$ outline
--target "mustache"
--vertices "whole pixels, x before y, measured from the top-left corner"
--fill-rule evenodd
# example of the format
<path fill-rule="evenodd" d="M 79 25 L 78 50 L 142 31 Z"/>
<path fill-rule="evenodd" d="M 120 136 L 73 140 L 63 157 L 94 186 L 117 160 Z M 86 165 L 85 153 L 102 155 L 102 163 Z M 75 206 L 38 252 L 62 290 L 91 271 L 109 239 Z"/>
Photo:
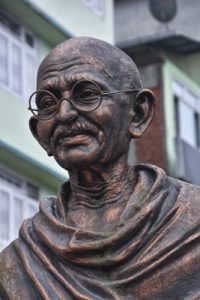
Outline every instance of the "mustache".
<path fill-rule="evenodd" d="M 73 136 L 79 134 L 85 134 L 87 133 L 91 134 L 95 134 L 99 131 L 98 130 L 97 126 L 93 124 L 87 120 L 74 120 L 72 123 L 68 124 L 61 124 L 56 126 L 53 132 L 52 139 L 51 137 L 51 142 L 53 142 L 53 144 L 57 143 L 61 138 Z"/>

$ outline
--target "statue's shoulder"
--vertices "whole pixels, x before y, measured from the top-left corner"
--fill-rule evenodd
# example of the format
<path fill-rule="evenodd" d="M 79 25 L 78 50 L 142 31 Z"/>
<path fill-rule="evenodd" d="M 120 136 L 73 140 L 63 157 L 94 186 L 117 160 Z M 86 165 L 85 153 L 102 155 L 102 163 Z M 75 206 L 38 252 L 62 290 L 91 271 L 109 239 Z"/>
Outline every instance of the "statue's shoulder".
<path fill-rule="evenodd" d="M 15 264 L 16 262 L 15 251 L 14 253 L 13 248 L 13 243 L 15 242 L 12 242 L 9 246 L 4 249 L 0 254 L 0 281 L 2 277 L 2 274 L 6 274 L 8 272 L 12 269 L 12 264 Z M 15 256 L 15 259 L 12 258 L 14 258 Z"/>
<path fill-rule="evenodd" d="M 182 213 L 184 213 L 185 217 L 189 219 L 190 223 L 199 225 L 200 213 L 200 204 L 199 206 L 200 200 L 200 186 L 194 185 L 184 181 L 172 178 L 169 178 L 171 181 L 180 187 L 179 193 L 177 199 L 177 203 L 181 209 Z"/>
<path fill-rule="evenodd" d="M 188 182 L 181 180 L 170 177 L 169 176 L 169 180 L 175 184 L 176 185 L 180 187 L 180 193 L 179 193 L 182 198 L 187 198 L 189 197 L 191 202 L 197 200 L 197 198 L 199 202 L 200 194 L 200 186 L 192 184 Z M 191 197 L 194 197 L 192 200 Z"/>
<path fill-rule="evenodd" d="M 165 180 L 167 183 L 167 181 L 173 184 L 178 187 L 183 191 L 186 193 L 195 192 L 199 194 L 200 190 L 200 186 L 172 177 L 168 176 L 164 169 L 161 168 L 155 165 L 150 164 L 146 163 L 135 165 L 133 169 L 137 171 L 137 174 L 139 171 L 143 171 L 145 172 L 147 177 L 151 177 L 155 179 L 157 179 L 161 181 Z"/>
<path fill-rule="evenodd" d="M 176 203 L 179 204 L 187 203 L 187 207 L 191 206 L 199 206 L 200 198 L 200 186 L 195 185 L 179 179 L 173 178 L 167 175 L 165 171 L 162 169 L 154 165 L 148 164 L 140 164 L 135 167 L 136 170 L 138 174 L 142 172 L 146 175 L 140 175 L 141 178 L 143 178 L 143 183 L 150 182 L 151 187 L 153 188 L 148 190 L 152 191 L 150 190 L 156 190 L 157 192 L 161 190 L 168 190 L 168 196 L 169 198 L 169 194 L 172 198 L 176 198 Z M 199 210 L 199 214 L 200 216 L 200 212 Z"/>
<path fill-rule="evenodd" d="M 17 286 L 16 282 L 21 280 L 22 277 L 18 269 L 18 258 L 14 249 L 14 243 L 17 241 L 14 241 L 6 248 L 0 253 L 0 296 L 4 299 L 14 299 L 11 294 L 15 295 L 16 299 L 20 299 L 17 295 L 18 291 L 17 290 Z"/>
<path fill-rule="evenodd" d="M 0 299 L 4 300 L 5 299 L 13 300 L 30 299 L 34 300 L 40 298 L 37 298 L 36 292 L 21 266 L 18 255 L 15 250 L 15 246 L 19 241 L 18 239 L 13 242 L 6 248 L 0 253 Z"/>

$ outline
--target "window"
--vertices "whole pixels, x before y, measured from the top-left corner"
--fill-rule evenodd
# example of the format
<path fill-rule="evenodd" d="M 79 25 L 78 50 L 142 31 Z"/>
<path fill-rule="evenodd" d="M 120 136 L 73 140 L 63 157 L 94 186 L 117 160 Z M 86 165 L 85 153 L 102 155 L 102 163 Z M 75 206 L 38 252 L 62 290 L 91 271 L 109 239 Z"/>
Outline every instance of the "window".
<path fill-rule="evenodd" d="M 35 90 L 36 74 L 36 57 L 35 40 L 32 33 L 22 26 L 15 21 L 9 16 L 2 11 L 0 11 L 0 75 L 0 85 L 5 88 L 17 95 L 19 99 L 27 103 L 29 95 Z"/>
<path fill-rule="evenodd" d="M 175 107 L 176 129 L 176 135 L 189 144 L 193 147 L 200 148 L 200 131 L 199 112 L 200 114 L 199 107 L 199 103 L 200 99 L 191 91 L 179 82 L 175 80 L 173 81 L 174 103 Z"/>
<path fill-rule="evenodd" d="M 105 16 L 104 15 L 104 0 L 82 0 L 83 3 L 88 7 L 97 15 L 101 17 Z"/>
<path fill-rule="evenodd" d="M 0 249 L 6 247 L 10 242 L 18 237 L 19 229 L 24 219 L 31 217 L 37 212 L 39 203 L 38 202 L 39 194 L 39 190 L 37 186 L 32 183 L 28 182 L 21 178 L 4 168 L 0 167 Z"/>

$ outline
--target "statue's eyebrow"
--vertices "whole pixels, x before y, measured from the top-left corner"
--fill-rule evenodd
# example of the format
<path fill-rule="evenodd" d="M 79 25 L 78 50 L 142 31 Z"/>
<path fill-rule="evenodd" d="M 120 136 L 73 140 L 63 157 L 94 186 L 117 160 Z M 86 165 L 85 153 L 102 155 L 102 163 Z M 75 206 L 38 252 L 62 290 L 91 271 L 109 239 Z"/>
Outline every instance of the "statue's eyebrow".
<path fill-rule="evenodd" d="M 90 74 L 83 74 L 79 73 L 81 74 L 76 74 L 71 76 L 69 79 L 65 78 L 66 79 L 66 83 L 68 84 L 71 89 L 72 87 L 77 81 L 81 80 L 92 81 L 96 83 L 100 88 L 103 91 L 108 91 L 109 89 L 109 85 L 108 87 L 107 83 L 103 83 L 100 79 L 95 76 L 91 76 Z"/>
<path fill-rule="evenodd" d="M 42 90 L 40 89 L 50 91 L 57 90 L 61 90 L 58 88 L 60 79 L 56 76 L 47 78 L 45 78 L 50 80 L 51 81 L 45 82 L 41 85 L 43 86 L 38 89 Z M 43 81 L 43 78 L 40 80 Z"/>
<path fill-rule="evenodd" d="M 92 74 L 88 73 L 89 74 L 84 73 L 80 73 L 69 76 L 67 73 L 61 77 L 63 78 L 61 79 L 60 76 L 49 77 L 49 81 L 43 84 L 41 89 L 46 90 L 51 92 L 57 96 L 59 98 L 61 95 L 61 91 L 64 91 L 72 89 L 73 85 L 79 81 L 80 80 L 93 81 L 97 84 L 98 84 L 102 92 L 107 92 L 110 90 L 107 82 L 102 82 L 102 80 L 96 76 L 92 76 Z M 65 80 L 64 81 L 64 85 L 59 84 L 61 80 Z"/>

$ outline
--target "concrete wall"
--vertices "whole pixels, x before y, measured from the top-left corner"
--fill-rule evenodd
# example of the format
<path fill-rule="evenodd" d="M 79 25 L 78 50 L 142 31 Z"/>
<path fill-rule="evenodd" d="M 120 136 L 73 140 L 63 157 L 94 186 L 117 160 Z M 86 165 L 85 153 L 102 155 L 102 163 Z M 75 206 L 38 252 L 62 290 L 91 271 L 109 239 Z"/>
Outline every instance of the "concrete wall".
<path fill-rule="evenodd" d="M 177 15 L 171 22 L 166 25 L 159 22 L 153 17 L 149 9 L 148 4 L 148 0 L 119 0 L 115 2 L 115 43 L 124 43 L 128 41 L 158 36 L 160 34 L 165 34 L 169 32 L 174 32 L 185 35 L 196 40 L 200 41 L 200 30 L 194 30 L 194 28 L 199 28 L 200 4 L 200 0 L 176 0 L 177 4 Z"/>
<path fill-rule="evenodd" d="M 181 55 L 177 55 L 169 54 L 168 52 L 167 56 L 168 60 L 169 60 L 183 72 L 192 80 L 197 84 L 200 86 L 200 77 L 199 73 L 200 61 L 200 53 L 195 53 L 188 55 L 185 56 Z"/>
<path fill-rule="evenodd" d="M 42 11 L 44 12 L 61 26 L 69 31 L 72 35 L 77 36 L 89 36 L 99 38 L 112 43 L 114 41 L 113 32 L 113 0 L 102 0 L 104 9 L 101 17 L 84 3 L 88 1 L 78 0 L 27 0 L 26 2 L 30 4 L 34 4 L 36 6 Z"/>

